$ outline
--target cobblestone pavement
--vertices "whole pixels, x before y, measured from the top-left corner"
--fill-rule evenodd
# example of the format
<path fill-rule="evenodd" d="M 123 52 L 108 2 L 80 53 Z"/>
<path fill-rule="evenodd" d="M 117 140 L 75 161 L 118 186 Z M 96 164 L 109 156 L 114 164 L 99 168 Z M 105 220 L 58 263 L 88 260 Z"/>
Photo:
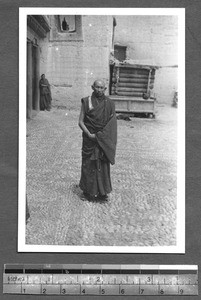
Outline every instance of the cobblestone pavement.
<path fill-rule="evenodd" d="M 118 120 L 118 142 L 115 165 L 111 167 L 111 175 L 113 186 L 113 190 L 107 202 L 91 202 L 83 198 L 82 193 L 78 186 L 80 176 L 81 160 L 81 131 L 77 125 L 79 112 L 60 109 L 55 107 L 49 112 L 41 112 L 27 124 L 27 189 L 28 203 L 31 216 L 26 228 L 26 244 L 56 245 L 131 246 L 167 246 L 176 244 L 176 171 L 177 109 L 170 107 L 159 107 L 156 119 L 131 118 L 131 121 Z"/>

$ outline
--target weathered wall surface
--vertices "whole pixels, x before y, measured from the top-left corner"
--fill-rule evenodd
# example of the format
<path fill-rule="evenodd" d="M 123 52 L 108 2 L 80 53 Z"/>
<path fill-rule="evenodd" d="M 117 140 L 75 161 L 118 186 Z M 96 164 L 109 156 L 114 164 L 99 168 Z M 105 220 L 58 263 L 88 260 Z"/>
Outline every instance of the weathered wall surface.
<path fill-rule="evenodd" d="M 40 38 L 30 27 L 27 27 L 27 38 L 31 41 L 36 41 L 36 43 L 39 47 L 40 51 L 40 74 L 46 73 L 47 71 L 47 57 L 49 41 L 49 33 L 46 34 L 48 35 L 44 38 Z"/>
<path fill-rule="evenodd" d="M 174 92 L 177 88 L 177 67 L 174 66 L 178 64 L 178 30 L 177 17 L 175 16 L 116 16 L 117 24 L 115 28 L 115 44 L 127 46 L 127 58 L 135 61 L 138 63 L 142 62 L 144 63 L 157 65 L 163 67 L 156 71 L 155 92 L 157 95 L 158 102 L 171 104 Z"/>
<path fill-rule="evenodd" d="M 51 30 L 46 39 L 40 41 L 41 59 L 41 74 L 45 73 L 51 85 L 53 99 L 60 105 L 64 105 L 69 108 L 80 108 L 80 98 L 91 94 L 91 85 L 96 78 L 103 78 L 106 82 L 108 88 L 109 80 L 109 57 L 112 46 L 112 28 L 113 20 L 112 16 L 94 16 L 81 16 L 81 22 L 79 25 L 79 36 L 75 38 L 69 36 L 65 33 L 58 33 L 58 29 L 55 17 L 51 15 L 50 20 Z M 159 103 L 172 103 L 174 92 L 177 88 L 177 76 L 178 68 L 174 66 L 178 64 L 177 42 L 178 44 L 177 20 L 177 16 L 116 16 L 117 24 L 115 28 L 115 44 L 123 45 L 127 46 L 127 58 L 137 63 L 153 64 L 162 67 L 156 71 L 155 85 L 154 89 Z"/>
<path fill-rule="evenodd" d="M 64 39 L 62 39 L 61 34 L 57 37 L 50 34 L 50 39 L 47 50 L 47 63 L 43 64 L 44 68 L 44 72 L 49 81 L 52 86 L 52 92 L 53 98 L 59 105 L 64 105 L 68 108 L 80 108 L 80 99 L 91 94 L 91 85 L 96 78 L 103 78 L 106 82 L 108 87 L 109 79 L 109 56 L 112 45 L 112 17 L 104 16 L 82 16 L 82 33 L 78 39 L 65 40 L 66 34 L 64 34 Z M 55 30 L 55 21 L 52 17 L 51 23 L 52 31 Z M 42 52 L 45 52 L 45 43 Z"/>

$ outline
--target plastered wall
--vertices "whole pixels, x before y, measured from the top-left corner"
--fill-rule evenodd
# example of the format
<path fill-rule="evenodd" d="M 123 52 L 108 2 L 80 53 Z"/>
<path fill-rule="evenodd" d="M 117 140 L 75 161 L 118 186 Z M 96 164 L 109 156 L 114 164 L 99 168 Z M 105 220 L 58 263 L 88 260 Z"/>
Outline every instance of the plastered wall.
<path fill-rule="evenodd" d="M 178 63 L 178 23 L 177 16 L 116 16 L 117 24 L 115 28 L 115 44 L 127 46 L 127 58 L 137 63 L 152 64 L 161 67 L 156 71 L 155 88 L 155 92 L 159 103 L 166 103 L 171 105 L 174 93 L 177 88 L 177 78 L 178 68 L 176 67 Z"/>
<path fill-rule="evenodd" d="M 79 39 L 75 40 L 65 40 L 65 34 L 63 40 L 61 40 L 61 33 L 58 40 L 54 37 L 49 41 L 47 51 L 46 76 L 51 84 L 53 98 L 59 105 L 63 105 L 70 109 L 80 107 L 80 102 L 81 98 L 90 95 L 92 91 L 91 86 L 94 80 L 98 78 L 103 78 L 106 82 L 108 88 L 109 81 L 109 56 L 112 45 L 112 16 L 99 16 L 98 18 L 95 16 L 82 16 L 82 33 Z M 46 46 L 45 42 L 41 52 L 46 52 Z M 54 19 L 51 19 L 52 24 L 51 25 L 54 29 Z"/>
<path fill-rule="evenodd" d="M 41 40 L 41 73 L 45 73 L 51 85 L 53 98 L 57 104 L 66 106 L 68 108 L 79 108 L 80 104 L 80 99 L 91 94 L 91 85 L 96 78 L 103 78 L 106 82 L 108 88 L 109 81 L 109 56 L 112 49 L 112 38 L 113 20 L 112 16 L 88 16 L 81 16 L 79 37 L 70 39 L 64 34 L 55 34 L 58 30 L 54 15 L 50 19 L 51 30 L 46 39 Z M 178 21 L 176 16 L 116 16 L 117 25 L 115 28 L 115 36 L 114 43 L 117 44 L 127 46 L 127 59 L 137 63 L 153 64 L 160 67 L 156 72 L 155 86 L 154 91 L 157 97 L 158 103 L 171 105 L 174 93 L 177 89 L 177 82 L 178 70 L 177 66 L 178 60 L 178 34 L 177 30 L 178 26 Z"/>

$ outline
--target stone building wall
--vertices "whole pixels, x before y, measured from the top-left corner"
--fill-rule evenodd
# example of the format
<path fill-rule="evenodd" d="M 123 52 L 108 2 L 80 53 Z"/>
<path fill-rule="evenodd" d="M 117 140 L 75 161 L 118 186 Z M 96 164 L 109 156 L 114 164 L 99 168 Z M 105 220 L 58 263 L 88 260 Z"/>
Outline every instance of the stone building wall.
<path fill-rule="evenodd" d="M 177 16 L 116 16 L 117 25 L 115 28 L 115 44 L 120 45 L 127 46 L 126 58 L 137 63 L 145 63 L 160 66 L 161 68 L 156 71 L 155 88 L 155 92 L 157 95 L 157 99 L 159 103 L 166 103 L 171 104 L 172 102 L 174 92 L 177 88 L 177 78 L 178 68 L 176 67 L 178 63 L 178 23 Z"/>
<path fill-rule="evenodd" d="M 39 83 L 41 72 L 41 67 L 43 64 L 47 65 L 47 61 L 46 57 L 49 38 L 49 32 L 50 30 L 48 18 L 42 15 L 28 15 L 27 18 L 27 55 L 26 53 L 27 62 L 26 66 L 27 72 L 27 78 L 26 93 L 27 97 L 26 101 L 27 113 L 27 118 L 32 118 L 32 116 L 40 110 L 40 102 Z M 45 44 L 46 49 L 43 49 Z"/>
<path fill-rule="evenodd" d="M 58 30 L 55 17 L 52 15 L 51 22 L 51 26 L 50 39 L 48 45 L 45 42 L 42 48 L 42 53 L 47 53 L 47 57 L 41 65 L 41 69 L 48 79 L 51 85 L 53 99 L 57 104 L 65 106 L 70 109 L 80 107 L 80 99 L 91 94 L 91 85 L 96 78 L 103 78 L 106 82 L 108 88 L 109 80 L 109 57 L 112 45 L 112 22 L 113 20 L 111 16 L 81 16 L 81 24 L 78 25 L 81 26 L 78 36 L 60 32 Z"/>
<path fill-rule="evenodd" d="M 28 26 L 27 27 L 27 39 L 37 43 L 38 47 L 39 45 L 40 55 L 40 74 L 46 73 L 47 71 L 47 62 L 48 64 L 47 58 L 48 48 L 49 46 L 50 32 L 46 32 L 46 36 L 44 37 L 40 37 L 33 29 Z M 47 17 L 47 21 L 49 24 L 49 20 Z M 48 16 L 43 16 L 46 17 Z"/>
<path fill-rule="evenodd" d="M 63 105 L 71 109 L 80 107 L 80 99 L 85 96 L 91 94 L 91 85 L 96 78 L 103 78 L 106 82 L 108 88 L 106 93 L 109 93 L 109 59 L 112 46 L 113 16 L 105 16 L 82 15 L 78 24 L 79 34 L 75 36 L 64 33 L 58 31 L 58 25 L 55 16 L 49 16 L 49 20 L 51 29 L 46 38 L 40 41 L 40 74 L 45 73 L 51 85 L 53 98 L 58 105 Z M 114 44 L 127 46 L 127 59 L 135 63 L 153 64 L 160 67 L 156 72 L 155 85 L 154 89 L 159 103 L 167 103 L 171 105 L 175 89 L 177 91 L 178 56 L 177 49 L 178 45 L 177 16 L 115 16 L 117 23 L 115 30 L 115 37 Z"/>

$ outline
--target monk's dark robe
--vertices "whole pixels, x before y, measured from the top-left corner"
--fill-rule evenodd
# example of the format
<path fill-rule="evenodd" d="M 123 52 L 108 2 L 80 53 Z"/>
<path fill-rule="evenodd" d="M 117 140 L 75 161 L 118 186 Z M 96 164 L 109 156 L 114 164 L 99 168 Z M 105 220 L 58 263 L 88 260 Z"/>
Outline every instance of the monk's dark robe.
<path fill-rule="evenodd" d="M 110 164 L 115 164 L 115 155 L 117 139 L 117 125 L 114 102 L 104 95 L 100 98 L 96 98 L 93 92 L 91 97 L 84 98 L 81 100 L 84 106 L 85 115 L 84 116 L 84 124 L 91 133 L 96 135 L 96 140 L 89 139 L 87 135 L 83 132 L 82 135 L 83 139 L 82 148 L 82 163 L 81 172 L 80 187 L 84 192 L 93 196 L 96 195 L 105 195 L 111 192 L 112 188 L 110 174 Z"/>
<path fill-rule="evenodd" d="M 52 99 L 51 94 L 50 85 L 47 79 L 46 78 L 44 79 L 40 79 L 39 83 L 40 93 L 40 110 L 50 110 L 51 108 L 51 103 Z M 46 86 L 43 86 L 44 85 Z"/>

